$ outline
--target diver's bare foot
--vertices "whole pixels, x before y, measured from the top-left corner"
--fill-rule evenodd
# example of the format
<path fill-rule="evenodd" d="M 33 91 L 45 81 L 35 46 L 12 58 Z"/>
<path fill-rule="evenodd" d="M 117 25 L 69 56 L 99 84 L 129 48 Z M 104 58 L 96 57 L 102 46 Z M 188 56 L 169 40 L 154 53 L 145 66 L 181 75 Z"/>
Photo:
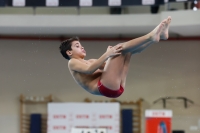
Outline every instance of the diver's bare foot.
<path fill-rule="evenodd" d="M 169 30 L 169 26 L 171 22 L 171 16 L 168 16 L 167 20 L 166 21 L 165 25 L 164 25 L 160 35 L 160 39 L 167 40 L 169 36 L 168 32 Z"/>
<path fill-rule="evenodd" d="M 165 21 L 167 20 L 163 20 L 153 31 L 148 34 L 147 35 L 150 40 L 154 42 L 159 42 L 160 38 L 161 30 L 162 32 L 164 25 L 165 27 Z"/>

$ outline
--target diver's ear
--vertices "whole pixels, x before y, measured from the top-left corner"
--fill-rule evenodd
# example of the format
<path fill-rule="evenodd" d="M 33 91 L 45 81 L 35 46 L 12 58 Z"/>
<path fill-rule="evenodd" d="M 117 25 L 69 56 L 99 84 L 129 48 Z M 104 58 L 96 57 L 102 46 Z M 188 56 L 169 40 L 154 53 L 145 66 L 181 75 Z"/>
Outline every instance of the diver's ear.
<path fill-rule="evenodd" d="M 72 51 L 71 50 L 67 50 L 66 53 L 69 57 L 70 56 L 72 55 Z"/>

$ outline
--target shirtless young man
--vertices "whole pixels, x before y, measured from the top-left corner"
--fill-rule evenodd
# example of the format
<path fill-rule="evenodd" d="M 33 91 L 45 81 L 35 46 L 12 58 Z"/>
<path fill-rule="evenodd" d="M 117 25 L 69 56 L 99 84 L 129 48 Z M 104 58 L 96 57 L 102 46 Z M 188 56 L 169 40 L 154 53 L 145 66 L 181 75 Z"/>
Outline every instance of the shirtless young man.
<path fill-rule="evenodd" d="M 86 52 L 80 42 L 78 38 L 71 38 L 61 43 L 60 47 L 60 51 L 64 58 L 69 59 L 68 66 L 69 70 L 71 74 L 76 82 L 78 84 L 87 91 L 92 94 L 105 96 L 111 98 L 116 98 L 120 96 L 124 91 L 126 80 L 127 75 L 129 67 L 131 56 L 133 54 L 140 52 L 150 45 L 159 42 L 160 39 L 167 40 L 168 38 L 168 33 L 169 25 L 171 21 L 171 17 L 164 20 L 151 32 L 141 37 L 122 43 L 118 44 L 115 46 L 108 46 L 107 51 L 98 59 L 94 59 L 84 60 L 85 55 L 86 57 Z"/>

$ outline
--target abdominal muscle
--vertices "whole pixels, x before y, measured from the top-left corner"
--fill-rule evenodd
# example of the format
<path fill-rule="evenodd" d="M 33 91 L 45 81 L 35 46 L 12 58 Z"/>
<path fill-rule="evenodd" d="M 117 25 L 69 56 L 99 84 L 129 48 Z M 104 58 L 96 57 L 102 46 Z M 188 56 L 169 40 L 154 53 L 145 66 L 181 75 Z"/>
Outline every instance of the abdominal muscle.
<path fill-rule="evenodd" d="M 102 72 L 102 70 L 98 70 L 100 69 L 96 70 L 93 74 L 85 74 L 74 71 L 70 71 L 74 79 L 77 83 L 78 84 L 83 88 L 90 93 L 94 94 L 95 95 L 101 95 L 101 94 L 98 89 L 98 82 L 101 78 Z"/>

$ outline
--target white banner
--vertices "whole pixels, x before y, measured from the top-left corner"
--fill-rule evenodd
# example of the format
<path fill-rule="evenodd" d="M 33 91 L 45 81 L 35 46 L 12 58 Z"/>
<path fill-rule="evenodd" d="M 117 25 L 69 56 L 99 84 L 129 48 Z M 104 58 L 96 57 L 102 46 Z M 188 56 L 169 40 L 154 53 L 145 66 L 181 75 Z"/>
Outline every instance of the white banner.
<path fill-rule="evenodd" d="M 79 0 L 79 5 L 82 6 L 92 6 L 92 0 Z"/>
<path fill-rule="evenodd" d="M 109 0 L 108 3 L 109 6 L 121 6 L 121 0 Z"/>
<path fill-rule="evenodd" d="M 46 0 L 46 6 L 59 6 L 59 0 Z"/>
<path fill-rule="evenodd" d="M 107 133 L 107 130 L 103 128 L 92 128 L 88 129 L 82 128 L 72 128 L 71 133 Z"/>
<path fill-rule="evenodd" d="M 119 133 L 119 125 L 120 107 L 119 103 L 49 103 L 48 106 L 48 133 L 70 133 L 72 128 L 106 128 L 108 132 L 109 133 Z"/>
<path fill-rule="evenodd" d="M 154 5 L 155 4 L 155 0 L 142 0 L 142 5 Z"/>
<path fill-rule="evenodd" d="M 12 2 L 13 6 L 25 6 L 25 0 L 13 0 L 13 2 L 12 0 L 13 4 Z"/>
<path fill-rule="evenodd" d="M 145 113 L 145 117 L 153 117 L 160 118 L 158 117 L 165 118 L 171 118 L 172 116 L 172 110 L 146 110 Z"/>

